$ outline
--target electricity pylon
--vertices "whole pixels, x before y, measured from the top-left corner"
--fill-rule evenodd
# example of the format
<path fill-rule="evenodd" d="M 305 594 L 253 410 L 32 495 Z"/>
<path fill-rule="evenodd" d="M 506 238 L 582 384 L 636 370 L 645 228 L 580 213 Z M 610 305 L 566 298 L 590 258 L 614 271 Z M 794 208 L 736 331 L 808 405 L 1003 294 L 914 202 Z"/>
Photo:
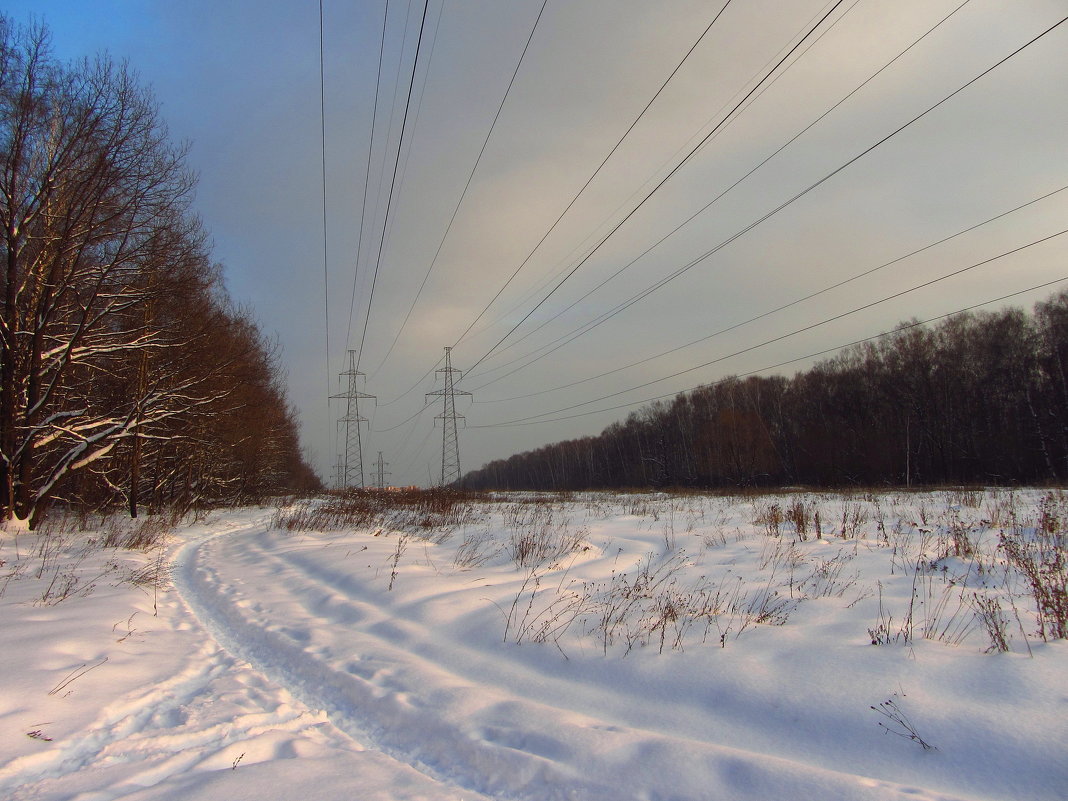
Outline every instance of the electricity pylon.
<path fill-rule="evenodd" d="M 376 465 L 376 480 L 375 485 L 377 489 L 382 490 L 386 489 L 385 476 L 391 476 L 390 472 L 383 469 L 389 465 L 383 461 L 383 453 L 378 450 L 378 457 Z"/>
<path fill-rule="evenodd" d="M 342 372 L 339 376 L 348 376 L 348 388 L 346 392 L 331 396 L 331 398 L 346 400 L 346 414 L 339 419 L 339 423 L 345 423 L 345 448 L 343 466 L 343 480 L 338 482 L 343 487 L 364 487 L 364 478 L 360 424 L 368 421 L 360 415 L 358 403 L 360 399 L 375 399 L 376 396 L 365 393 L 358 390 L 358 377 L 365 375 L 356 368 L 357 351 L 349 349 L 350 365 L 349 370 Z"/>
<path fill-rule="evenodd" d="M 444 389 L 429 392 L 426 397 L 441 396 L 443 400 L 443 413 L 435 418 L 442 420 L 443 436 L 441 486 L 448 486 L 459 481 L 461 475 L 460 470 L 457 430 L 457 420 L 464 420 L 463 416 L 455 412 L 455 395 L 471 396 L 472 393 L 454 389 L 454 380 L 462 375 L 460 370 L 454 369 L 451 365 L 451 347 L 445 347 L 445 367 L 435 372 L 444 374 Z"/>
<path fill-rule="evenodd" d="M 342 454 L 337 454 L 337 463 L 334 471 L 335 489 L 344 489 L 344 464 Z"/>

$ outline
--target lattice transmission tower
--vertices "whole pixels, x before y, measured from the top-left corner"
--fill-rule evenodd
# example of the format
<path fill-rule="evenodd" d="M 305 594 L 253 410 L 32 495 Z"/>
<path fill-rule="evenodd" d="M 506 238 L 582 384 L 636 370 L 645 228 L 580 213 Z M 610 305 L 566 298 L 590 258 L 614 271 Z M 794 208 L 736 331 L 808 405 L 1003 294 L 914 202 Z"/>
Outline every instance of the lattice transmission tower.
<path fill-rule="evenodd" d="M 375 486 L 378 490 L 384 490 L 388 486 L 385 480 L 386 476 L 391 476 L 391 473 L 385 469 L 389 465 L 383 461 L 383 455 L 382 451 L 378 451 L 378 458 L 375 467 L 376 471 Z"/>
<path fill-rule="evenodd" d="M 356 368 L 357 351 L 349 350 L 350 369 L 341 373 L 339 377 L 347 377 L 347 391 L 330 397 L 346 400 L 346 413 L 338 421 L 345 424 L 345 446 L 342 473 L 343 480 L 339 480 L 340 487 L 364 487 L 364 478 L 360 424 L 368 421 L 359 414 L 359 399 L 373 399 L 377 397 L 358 390 L 358 377 L 365 375 Z"/>
<path fill-rule="evenodd" d="M 463 373 L 451 366 L 451 347 L 445 347 L 445 367 L 435 372 L 444 375 L 444 388 L 427 393 L 427 397 L 438 396 L 443 397 L 443 411 L 436 419 L 442 420 L 443 433 L 441 486 L 448 486 L 459 481 L 461 473 L 460 468 L 457 429 L 457 421 L 466 419 L 455 411 L 455 395 L 472 396 L 470 392 L 454 389 L 454 383 Z"/>
<path fill-rule="evenodd" d="M 345 485 L 344 482 L 344 465 L 343 456 L 338 453 L 336 466 L 334 469 L 334 483 L 335 489 L 343 489 Z"/>

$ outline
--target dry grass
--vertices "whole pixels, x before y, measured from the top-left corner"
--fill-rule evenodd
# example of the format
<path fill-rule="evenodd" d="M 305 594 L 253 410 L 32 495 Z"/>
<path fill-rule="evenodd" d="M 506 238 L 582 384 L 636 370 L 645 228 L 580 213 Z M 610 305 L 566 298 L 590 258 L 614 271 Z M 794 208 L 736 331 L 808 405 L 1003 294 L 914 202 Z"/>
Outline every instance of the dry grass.
<path fill-rule="evenodd" d="M 562 649 L 565 634 L 594 638 L 605 653 L 613 649 L 625 655 L 638 647 L 672 651 L 707 642 L 724 645 L 757 626 L 784 625 L 798 605 L 818 599 L 841 599 L 850 606 L 879 592 L 878 616 L 868 631 L 872 643 L 911 646 L 923 640 L 959 647 L 981 636 L 988 652 L 1030 649 L 1029 636 L 1048 640 L 1068 637 L 1068 556 L 1065 551 L 1068 495 L 1051 490 L 1036 508 L 1009 490 L 952 489 L 943 491 L 749 494 L 743 498 L 689 493 L 583 493 L 565 497 L 545 493 L 482 495 L 444 491 L 397 493 L 350 492 L 298 503 L 277 514 L 275 523 L 286 530 L 364 530 L 401 535 L 389 564 L 392 587 L 408 536 L 442 543 L 459 530 L 453 568 L 471 569 L 505 557 L 521 577 L 515 597 L 501 609 L 507 641 L 551 643 Z M 661 546 L 604 580 L 568 578 L 576 554 L 591 548 L 590 528 L 621 513 L 633 516 L 638 527 L 664 536 Z M 729 569 L 717 578 L 715 569 L 696 579 L 689 551 L 714 562 L 713 550 L 726 546 L 729 534 L 753 554 L 755 571 L 743 578 Z M 857 555 L 885 550 L 888 556 L 887 600 L 873 579 L 861 589 Z"/>
<path fill-rule="evenodd" d="M 405 532 L 418 535 L 422 532 L 425 539 L 442 536 L 443 532 L 475 521 L 478 517 L 477 505 L 487 498 L 481 494 L 436 488 L 428 490 L 383 491 L 363 490 L 346 490 L 319 498 L 305 499 L 278 509 L 273 520 L 274 527 L 290 531 L 329 531 L 378 528 Z"/>
<path fill-rule="evenodd" d="M 1042 501 L 1037 518 L 1033 521 L 1020 521 L 1008 531 L 1000 533 L 999 544 L 1010 564 L 1026 579 L 1035 603 L 1035 615 L 1039 635 L 1043 640 L 1068 638 L 1068 546 L 1068 541 L 1064 529 L 1068 501 L 1062 493 L 1049 493 Z"/>
<path fill-rule="evenodd" d="M 561 508 L 552 503 L 539 503 L 528 505 L 512 505 L 504 511 L 505 527 L 509 532 L 506 548 L 517 568 L 524 569 L 538 566 L 547 563 L 556 563 L 566 556 L 579 550 L 588 532 L 584 529 L 572 529 L 569 518 L 563 515 Z"/>
<path fill-rule="evenodd" d="M 37 582 L 34 604 L 50 606 L 70 599 L 89 596 L 103 580 L 114 584 L 129 583 L 154 593 L 169 580 L 169 568 L 162 558 L 167 537 L 172 531 L 176 521 L 168 516 L 152 516 L 133 520 L 122 514 L 105 516 L 97 522 L 95 529 L 85 530 L 90 523 L 84 516 L 52 515 L 37 531 L 5 534 L 0 542 L 0 597 L 4 596 L 12 581 L 31 580 Z M 139 564 L 116 554 L 103 560 L 94 557 L 103 549 L 116 550 L 157 551 L 156 557 L 151 563 Z"/>

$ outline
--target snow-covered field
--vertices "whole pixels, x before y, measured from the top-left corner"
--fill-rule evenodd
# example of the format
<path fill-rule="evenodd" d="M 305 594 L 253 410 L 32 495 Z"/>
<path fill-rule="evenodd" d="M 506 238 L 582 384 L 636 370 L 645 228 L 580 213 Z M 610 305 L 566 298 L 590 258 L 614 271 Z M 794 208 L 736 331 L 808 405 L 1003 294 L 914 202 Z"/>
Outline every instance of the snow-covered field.
<path fill-rule="evenodd" d="M 0 541 L 0 797 L 12 799 L 644 799 L 815 800 L 842 799 L 1064 799 L 1068 794 L 1068 641 L 1055 637 L 1064 625 L 1068 496 L 1057 491 L 969 492 L 718 497 L 686 495 L 511 496 L 448 508 L 403 506 L 377 516 L 326 501 L 219 513 L 179 529 L 161 546 L 138 552 L 99 547 L 102 532 L 4 532 Z"/>

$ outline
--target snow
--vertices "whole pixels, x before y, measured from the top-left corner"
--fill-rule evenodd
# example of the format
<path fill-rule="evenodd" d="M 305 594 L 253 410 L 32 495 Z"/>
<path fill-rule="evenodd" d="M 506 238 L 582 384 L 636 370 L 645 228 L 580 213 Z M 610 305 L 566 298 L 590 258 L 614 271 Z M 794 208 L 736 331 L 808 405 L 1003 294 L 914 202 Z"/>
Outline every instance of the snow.
<path fill-rule="evenodd" d="M 287 530 L 275 508 L 228 511 L 179 527 L 163 546 L 144 552 L 100 547 L 100 531 L 41 535 L 13 528 L 0 539 L 0 797 L 14 799 L 434 799 L 1063 799 L 1068 793 L 1068 642 L 1038 637 L 1035 601 L 1023 576 L 1007 562 L 998 535 L 1052 532 L 1062 550 L 1067 497 L 1056 491 L 718 497 L 679 495 L 501 496 L 442 528 L 397 520 L 361 529 Z M 997 653 L 975 609 L 987 597 L 999 601 L 1008 651 Z M 785 513 L 800 503 L 809 515 L 802 534 Z M 170 573 L 162 588 L 144 579 L 155 567 Z M 546 550 L 518 565 L 515 551 Z M 819 538 L 810 515 L 819 510 Z"/>

